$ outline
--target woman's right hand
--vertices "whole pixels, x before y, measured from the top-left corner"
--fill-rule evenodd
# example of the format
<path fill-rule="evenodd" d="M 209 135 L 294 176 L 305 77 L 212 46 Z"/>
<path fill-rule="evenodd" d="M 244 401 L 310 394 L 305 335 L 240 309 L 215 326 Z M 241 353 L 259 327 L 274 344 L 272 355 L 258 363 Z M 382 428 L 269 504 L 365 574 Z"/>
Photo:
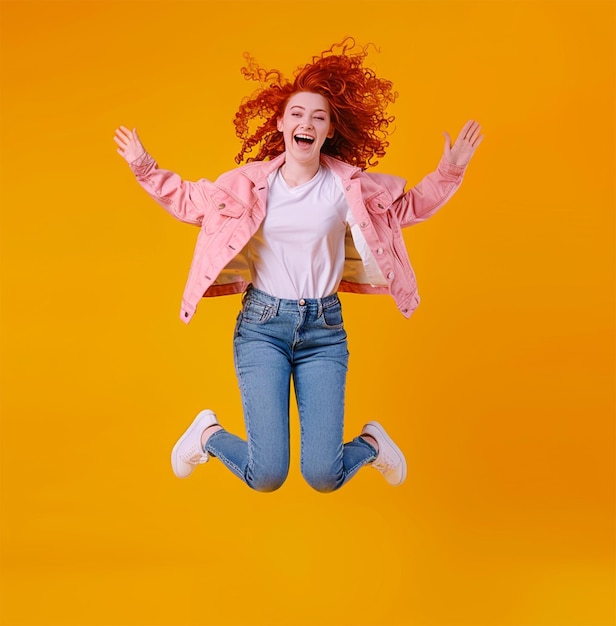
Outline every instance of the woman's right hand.
<path fill-rule="evenodd" d="M 136 129 L 131 130 L 121 125 L 115 132 L 114 140 L 118 146 L 117 152 L 130 164 L 142 156 L 146 152 L 137 134 Z"/>

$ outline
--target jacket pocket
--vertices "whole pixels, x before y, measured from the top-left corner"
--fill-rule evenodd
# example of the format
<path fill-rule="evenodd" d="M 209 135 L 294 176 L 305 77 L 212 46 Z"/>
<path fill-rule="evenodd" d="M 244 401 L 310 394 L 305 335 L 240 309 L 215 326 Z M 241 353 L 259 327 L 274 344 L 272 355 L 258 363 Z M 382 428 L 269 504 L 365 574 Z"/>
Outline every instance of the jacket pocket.
<path fill-rule="evenodd" d="M 203 228 L 208 236 L 223 230 L 230 224 L 231 220 L 241 218 L 247 210 L 247 207 L 228 194 L 222 191 L 217 191 L 212 197 L 213 208 L 210 213 L 206 217 L 203 224 Z"/>
<path fill-rule="evenodd" d="M 369 213 L 378 215 L 384 213 L 390 209 L 392 203 L 390 195 L 385 191 L 383 191 L 365 201 L 365 205 Z"/>

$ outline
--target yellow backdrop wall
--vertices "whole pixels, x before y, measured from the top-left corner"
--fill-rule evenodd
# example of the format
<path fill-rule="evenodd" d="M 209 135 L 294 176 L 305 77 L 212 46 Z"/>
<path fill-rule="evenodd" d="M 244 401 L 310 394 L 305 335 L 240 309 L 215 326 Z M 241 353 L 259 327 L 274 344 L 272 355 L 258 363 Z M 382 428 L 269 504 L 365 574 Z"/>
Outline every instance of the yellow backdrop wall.
<path fill-rule="evenodd" d="M 420 625 L 425 626 L 593 626 L 614 624 L 613 568 L 614 260 L 614 3 L 609 1 L 312 1 L 73 2 L 1 0 L 1 54 L 1 526 L 0 622 L 5 625 L 290 626 Z M 347 432 L 354 435 L 366 419 L 382 419 L 408 455 L 409 480 L 392 490 L 374 470 L 364 470 L 344 489 L 330 496 L 316 495 L 299 477 L 296 414 L 292 430 L 294 453 L 290 479 L 271 496 L 252 492 L 214 461 L 185 482 L 172 477 L 169 450 L 198 409 L 214 407 L 230 430 L 242 432 L 242 417 L 232 363 L 231 334 L 240 298 L 207 300 L 188 328 L 178 321 L 180 299 L 197 231 L 173 221 L 144 194 L 115 150 L 112 136 L 117 125 L 135 126 L 158 162 L 190 179 L 215 176 L 231 167 L 238 147 L 231 119 L 241 99 L 253 89 L 239 74 L 244 50 L 287 74 L 347 34 L 380 47 L 368 62 L 400 92 L 390 150 L 378 168 L 416 183 L 438 163 L 446 129 L 453 137 L 468 118 L 479 119 L 486 135 L 460 191 L 437 217 L 405 233 L 424 301 L 409 322 L 398 313 L 390 297 L 342 296 L 351 345 Z"/>

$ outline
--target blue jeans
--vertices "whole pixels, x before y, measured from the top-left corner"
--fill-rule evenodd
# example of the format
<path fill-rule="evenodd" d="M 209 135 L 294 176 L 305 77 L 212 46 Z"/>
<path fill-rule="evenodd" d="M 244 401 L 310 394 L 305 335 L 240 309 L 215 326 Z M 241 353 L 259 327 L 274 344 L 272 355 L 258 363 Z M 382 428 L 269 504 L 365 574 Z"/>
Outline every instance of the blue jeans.
<path fill-rule="evenodd" d="M 242 398 L 247 437 L 246 441 L 222 429 L 210 436 L 205 447 L 206 451 L 220 460 L 236 475 L 257 491 L 273 491 L 282 485 L 288 474 L 290 453 L 289 432 L 290 381 L 292 377 L 300 419 L 301 453 L 301 472 L 306 481 L 319 492 L 329 492 L 340 488 L 364 465 L 373 461 L 377 457 L 375 449 L 360 436 L 348 443 L 343 444 L 344 398 L 348 359 L 347 339 L 343 324 L 340 300 L 336 294 L 320 299 L 285 300 L 276 298 L 250 287 L 245 295 L 234 333 L 235 366 Z"/>

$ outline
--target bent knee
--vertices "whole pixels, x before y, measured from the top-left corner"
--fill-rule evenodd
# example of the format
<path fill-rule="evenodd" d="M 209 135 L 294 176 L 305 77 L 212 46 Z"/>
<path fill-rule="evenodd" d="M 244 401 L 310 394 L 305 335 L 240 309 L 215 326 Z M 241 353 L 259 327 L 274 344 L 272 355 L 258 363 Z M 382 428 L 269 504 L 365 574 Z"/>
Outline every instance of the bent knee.
<path fill-rule="evenodd" d="M 342 477 L 336 475 L 335 473 L 324 471 L 317 469 L 303 469 L 302 474 L 306 482 L 316 491 L 322 493 L 329 493 L 338 489 L 342 484 Z"/>
<path fill-rule="evenodd" d="M 276 491 L 278 489 L 284 484 L 287 476 L 287 472 L 281 473 L 259 472 L 247 477 L 246 482 L 253 490 L 265 493 Z"/>

